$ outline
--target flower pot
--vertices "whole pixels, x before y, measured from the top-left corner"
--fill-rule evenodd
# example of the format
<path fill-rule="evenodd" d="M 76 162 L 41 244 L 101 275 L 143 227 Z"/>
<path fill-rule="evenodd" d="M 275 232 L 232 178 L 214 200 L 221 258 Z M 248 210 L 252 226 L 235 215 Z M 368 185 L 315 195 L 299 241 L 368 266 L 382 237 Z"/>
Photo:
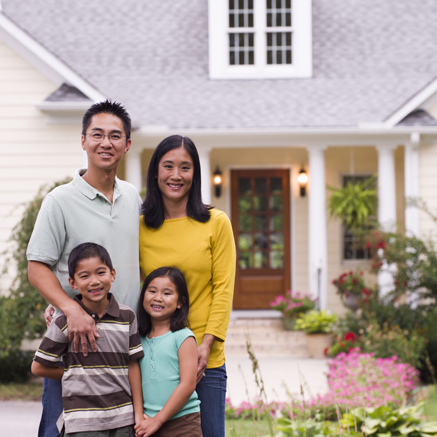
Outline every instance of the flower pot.
<path fill-rule="evenodd" d="M 328 348 L 332 345 L 334 337 L 333 334 L 308 334 L 307 332 L 306 337 L 307 346 L 311 357 L 319 359 L 326 358 L 325 351 Z"/>
<path fill-rule="evenodd" d="M 290 331 L 294 331 L 295 330 L 296 318 L 284 317 L 282 319 L 282 323 L 284 330 Z"/>
<path fill-rule="evenodd" d="M 350 292 L 352 293 L 344 294 L 343 297 L 343 304 L 348 308 L 355 312 L 356 311 L 358 310 L 359 306 L 359 302 L 361 295 L 356 293 Z"/>

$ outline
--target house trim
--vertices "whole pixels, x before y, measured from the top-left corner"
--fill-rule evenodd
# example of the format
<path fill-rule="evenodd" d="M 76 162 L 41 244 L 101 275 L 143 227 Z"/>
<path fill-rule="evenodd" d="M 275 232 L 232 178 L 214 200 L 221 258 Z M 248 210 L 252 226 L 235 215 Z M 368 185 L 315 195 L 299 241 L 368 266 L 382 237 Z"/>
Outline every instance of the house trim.
<path fill-rule="evenodd" d="M 31 37 L 8 18 L 0 11 L 0 38 L 15 51 L 56 84 L 68 83 L 78 89 L 94 102 L 105 100 L 107 98 L 95 88 L 83 79 L 75 72 L 67 66 L 40 44 Z"/>

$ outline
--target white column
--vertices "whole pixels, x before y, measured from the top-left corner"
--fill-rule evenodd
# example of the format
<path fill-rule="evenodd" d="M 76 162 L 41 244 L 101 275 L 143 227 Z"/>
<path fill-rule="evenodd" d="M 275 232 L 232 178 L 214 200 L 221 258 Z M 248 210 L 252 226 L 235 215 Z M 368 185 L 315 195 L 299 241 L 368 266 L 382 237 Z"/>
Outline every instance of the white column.
<path fill-rule="evenodd" d="M 419 195 L 419 152 L 420 136 L 417 132 L 411 134 L 410 142 L 405 145 L 404 162 L 404 176 L 405 196 L 406 200 L 411 199 L 418 199 Z M 418 236 L 419 234 L 419 209 L 416 207 L 407 207 L 405 209 L 405 226 L 407 231 L 413 235 Z"/>
<path fill-rule="evenodd" d="M 86 168 L 87 170 L 88 166 L 88 159 L 87 154 L 85 150 L 83 150 L 83 167 L 81 168 Z"/>
<path fill-rule="evenodd" d="M 201 171 L 201 179 L 202 185 L 201 189 L 202 199 L 203 203 L 207 204 L 211 204 L 211 175 L 210 160 L 210 156 L 211 148 L 199 148 L 198 151 L 200 161 Z"/>
<path fill-rule="evenodd" d="M 134 185 L 138 190 L 140 192 L 142 188 L 143 184 L 142 178 L 141 159 L 141 149 L 132 148 L 127 152 L 125 156 L 126 162 L 125 166 L 126 170 L 125 173 L 126 181 Z"/>
<path fill-rule="evenodd" d="M 394 151 L 397 146 L 393 145 L 377 146 L 378 154 L 378 222 L 384 227 L 391 227 L 395 225 L 396 221 L 396 191 L 395 170 Z"/>
<path fill-rule="evenodd" d="M 325 158 L 324 154 L 326 146 L 312 146 L 308 147 L 309 157 L 309 262 L 309 291 L 312 296 L 319 298 L 319 303 L 320 309 L 326 309 L 327 305 L 327 233 L 326 208 Z"/>

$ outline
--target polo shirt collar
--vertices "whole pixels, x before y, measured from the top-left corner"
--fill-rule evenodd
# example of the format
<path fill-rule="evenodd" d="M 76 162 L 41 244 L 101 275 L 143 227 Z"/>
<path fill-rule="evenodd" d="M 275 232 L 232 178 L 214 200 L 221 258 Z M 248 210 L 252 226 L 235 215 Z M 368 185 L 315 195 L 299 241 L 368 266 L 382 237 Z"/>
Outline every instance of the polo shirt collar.
<path fill-rule="evenodd" d="M 78 190 L 87 197 L 91 200 L 93 200 L 99 195 L 103 197 L 103 198 L 107 200 L 105 196 L 85 181 L 82 176 L 86 173 L 87 169 L 78 169 L 73 179 L 73 183 Z M 114 186 L 113 203 L 122 193 L 119 185 L 119 181 L 117 177 L 115 177 Z"/>
<path fill-rule="evenodd" d="M 101 318 L 100 319 L 102 319 L 107 315 L 112 316 L 110 317 L 118 318 L 120 313 L 119 305 L 118 304 L 112 293 L 108 293 L 107 297 L 109 301 L 109 304 L 105 312 Z M 74 300 L 91 316 L 96 320 L 99 320 L 99 318 L 97 314 L 88 309 L 82 302 L 82 295 L 79 294 L 75 296 Z M 94 313 L 94 318 L 93 316 Z"/>

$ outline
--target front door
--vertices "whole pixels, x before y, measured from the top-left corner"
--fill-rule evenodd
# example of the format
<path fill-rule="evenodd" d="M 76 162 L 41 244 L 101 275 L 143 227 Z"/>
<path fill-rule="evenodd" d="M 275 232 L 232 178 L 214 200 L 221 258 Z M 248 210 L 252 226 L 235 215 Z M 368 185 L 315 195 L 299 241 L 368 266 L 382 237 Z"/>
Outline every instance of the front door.
<path fill-rule="evenodd" d="M 269 308 L 269 303 L 277 294 L 282 294 L 291 287 L 290 248 L 290 187 L 289 170 L 274 169 L 270 170 L 231 170 L 232 224 L 235 236 L 237 249 L 237 268 L 235 294 L 233 309 L 264 309 Z"/>

